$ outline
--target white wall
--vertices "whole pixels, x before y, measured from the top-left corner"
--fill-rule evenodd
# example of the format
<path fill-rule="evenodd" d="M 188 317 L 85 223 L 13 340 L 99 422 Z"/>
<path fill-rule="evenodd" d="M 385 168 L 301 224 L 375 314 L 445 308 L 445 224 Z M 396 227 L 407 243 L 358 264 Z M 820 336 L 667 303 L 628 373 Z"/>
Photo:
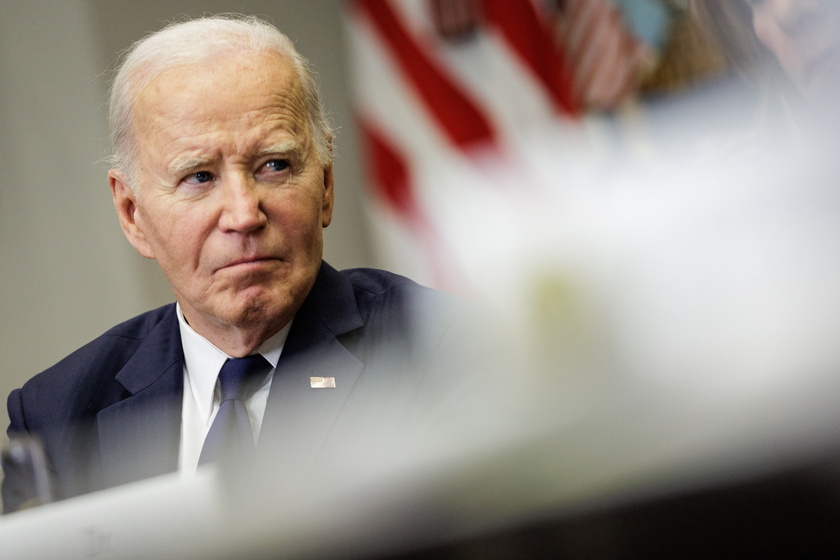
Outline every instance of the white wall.
<path fill-rule="evenodd" d="M 347 93 L 340 0 L 186 0 L 0 0 L 0 264 L 0 396 L 0 426 L 8 425 L 4 397 L 15 387 L 116 323 L 172 299 L 167 284 L 153 262 L 140 258 L 122 237 L 111 203 L 103 158 L 107 149 L 106 106 L 107 70 L 113 67 L 116 54 L 147 33 L 180 16 L 226 11 L 247 12 L 267 17 L 289 35 L 316 67 L 327 107 L 340 130 L 337 145 L 336 177 L 337 207 L 334 222 L 326 233 L 326 259 L 339 268 L 374 265 L 368 246 L 361 204 L 360 174 Z"/>

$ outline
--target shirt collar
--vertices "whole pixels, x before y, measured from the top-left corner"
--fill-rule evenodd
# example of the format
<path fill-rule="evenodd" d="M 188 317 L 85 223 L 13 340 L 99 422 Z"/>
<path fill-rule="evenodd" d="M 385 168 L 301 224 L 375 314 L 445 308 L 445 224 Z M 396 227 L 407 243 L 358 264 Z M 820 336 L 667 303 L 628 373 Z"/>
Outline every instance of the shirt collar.
<path fill-rule="evenodd" d="M 184 356 L 187 381 L 197 406 L 204 416 L 209 417 L 212 412 L 217 378 L 220 370 L 225 361 L 231 358 L 203 336 L 197 333 L 187 322 L 178 303 L 176 308 Z M 277 333 L 262 343 L 257 350 L 272 366 L 271 374 L 277 365 L 291 326 L 292 320 Z"/>

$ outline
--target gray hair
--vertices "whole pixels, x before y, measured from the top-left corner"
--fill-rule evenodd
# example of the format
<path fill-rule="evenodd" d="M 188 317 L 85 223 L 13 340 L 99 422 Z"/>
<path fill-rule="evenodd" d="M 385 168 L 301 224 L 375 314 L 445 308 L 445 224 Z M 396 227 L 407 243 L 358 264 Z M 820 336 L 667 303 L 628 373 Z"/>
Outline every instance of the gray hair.
<path fill-rule="evenodd" d="M 202 62 L 225 54 L 252 51 L 257 53 L 274 52 L 283 56 L 291 62 L 302 88 L 309 129 L 317 157 L 323 166 L 332 161 L 331 143 L 333 132 L 322 105 L 316 82 L 308 61 L 297 52 L 291 40 L 272 25 L 254 16 L 219 15 L 173 23 L 133 44 L 123 55 L 111 85 L 109 113 L 112 153 L 109 161 L 113 167 L 124 172 L 132 189 L 136 188 L 137 172 L 137 145 L 132 128 L 132 110 L 136 96 L 161 73 L 176 66 Z"/>

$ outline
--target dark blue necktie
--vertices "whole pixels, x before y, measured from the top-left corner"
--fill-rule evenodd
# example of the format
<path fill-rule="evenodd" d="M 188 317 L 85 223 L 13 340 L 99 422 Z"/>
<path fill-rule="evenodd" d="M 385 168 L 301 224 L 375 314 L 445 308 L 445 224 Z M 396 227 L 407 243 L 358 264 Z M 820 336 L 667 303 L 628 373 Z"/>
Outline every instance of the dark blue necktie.
<path fill-rule="evenodd" d="M 245 402 L 254 392 L 264 379 L 271 366 L 260 354 L 242 358 L 230 359 L 222 367 L 219 374 L 221 397 L 220 407 L 205 440 L 199 460 L 200 465 L 210 462 L 218 461 L 223 463 L 246 464 L 251 462 L 255 453 L 254 439 Z"/>

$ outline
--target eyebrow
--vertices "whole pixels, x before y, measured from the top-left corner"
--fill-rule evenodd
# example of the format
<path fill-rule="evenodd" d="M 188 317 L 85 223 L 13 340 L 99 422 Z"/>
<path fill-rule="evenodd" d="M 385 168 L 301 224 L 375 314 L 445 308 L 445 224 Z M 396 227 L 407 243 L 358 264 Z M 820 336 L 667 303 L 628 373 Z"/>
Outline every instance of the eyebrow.
<path fill-rule="evenodd" d="M 210 158 L 198 157 L 187 157 L 183 158 L 175 158 L 167 167 L 168 172 L 172 175 L 177 176 L 183 175 L 190 171 L 207 166 L 211 160 Z"/>
<path fill-rule="evenodd" d="M 212 157 L 190 156 L 181 158 L 176 157 L 166 168 L 171 175 L 179 177 L 194 170 L 207 166 L 213 161 Z M 290 139 L 273 144 L 262 149 L 257 153 L 257 157 L 263 157 L 270 154 L 294 154 L 298 152 L 300 148 L 300 142 L 296 140 Z"/>
<path fill-rule="evenodd" d="M 288 139 L 290 140 L 285 140 L 264 148 L 258 152 L 258 156 L 263 156 L 276 153 L 296 153 L 300 148 L 300 143 L 296 140 Z"/>

